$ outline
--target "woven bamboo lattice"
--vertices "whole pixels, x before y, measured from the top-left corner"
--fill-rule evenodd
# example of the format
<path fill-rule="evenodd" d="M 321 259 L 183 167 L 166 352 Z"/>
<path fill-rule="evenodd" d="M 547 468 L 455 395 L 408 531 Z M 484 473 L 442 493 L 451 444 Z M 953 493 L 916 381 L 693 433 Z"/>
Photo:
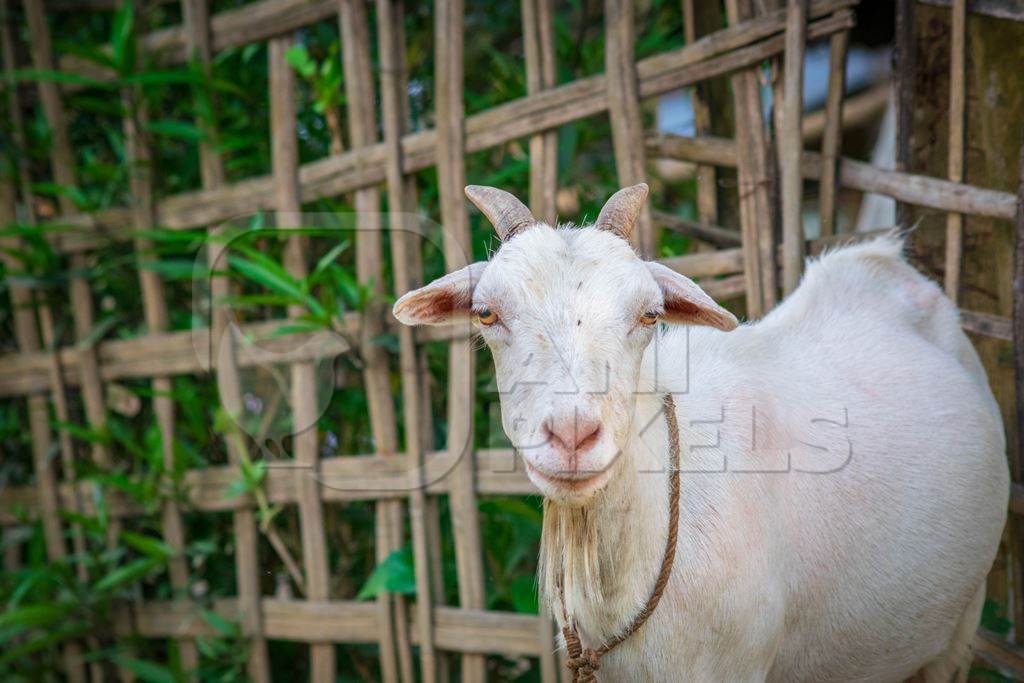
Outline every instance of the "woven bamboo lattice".
<path fill-rule="evenodd" d="M 636 61 L 633 2 L 605 0 L 605 73 L 559 84 L 555 75 L 553 0 L 521 0 L 527 95 L 467 117 L 464 111 L 464 9 L 462 0 L 440 0 L 434 5 L 435 128 L 410 131 L 402 0 L 260 0 L 210 17 L 206 0 L 181 0 L 183 25 L 142 36 L 139 44 L 169 64 L 194 57 L 207 66 L 219 50 L 267 40 L 273 173 L 228 184 L 219 152 L 204 142 L 200 154 L 202 189 L 157 198 L 145 162 L 133 165 L 130 206 L 82 216 L 64 195 L 58 217 L 28 222 L 77 225 L 80 231 L 52 233 L 53 246 L 83 273 L 89 252 L 112 241 L 131 242 L 141 256 L 152 246 L 136 234 L 154 225 L 181 231 L 211 230 L 224 220 L 260 209 L 277 212 L 278 227 L 287 228 L 305 201 L 352 193 L 357 210 L 356 268 L 359 281 L 382 287 L 385 255 L 378 212 L 384 196 L 392 214 L 416 212 L 416 172 L 437 167 L 446 269 L 458 269 L 472 250 L 464 188 L 466 154 L 528 138 L 531 207 L 537 217 L 556 220 L 557 127 L 598 114 L 610 117 L 617 177 L 622 186 L 644 180 L 652 156 L 696 163 L 698 220 L 686 223 L 660 212 L 657 196 L 638 222 L 634 244 L 645 256 L 655 255 L 661 228 L 683 229 L 722 248 L 663 260 L 666 265 L 697 280 L 718 300 L 744 299 L 749 318 L 760 317 L 798 283 L 804 256 L 852 236 L 837 234 L 836 209 L 839 188 L 886 195 L 903 203 L 948 212 L 945 285 L 953 297 L 958 292 L 964 216 L 988 216 L 1024 224 L 1021 197 L 964 183 L 964 0 L 953 0 L 949 174 L 945 179 L 883 169 L 840 156 L 842 123 L 859 105 L 844 98 L 843 68 L 856 0 L 793 0 L 758 14 L 749 0 L 724 0 L 727 24 L 698 37 L 695 0 L 682 0 L 687 45 Z M 378 645 L 381 676 L 388 681 L 444 678 L 446 652 L 460 656 L 463 680 L 483 681 L 488 653 L 536 656 L 544 682 L 560 678 L 552 625 L 547 618 L 487 610 L 477 496 L 536 494 L 508 449 L 478 449 L 448 465 L 472 439 L 473 343 L 464 330 L 401 328 L 380 306 L 346 318 L 349 336 L 360 347 L 374 451 L 360 456 L 321 457 L 316 429 L 296 435 L 292 455 L 301 469 L 269 469 L 264 487 L 271 502 L 297 507 L 302 549 L 298 570 L 304 598 L 271 597 L 261 591 L 257 522 L 251 497 L 229 497 L 245 446 L 228 437 L 230 464 L 187 472 L 185 501 L 166 503 L 160 517 L 165 542 L 179 552 L 186 543 L 183 511 L 233 515 L 237 597 L 217 602 L 216 610 L 239 622 L 250 643 L 248 670 L 253 681 L 270 680 L 268 640 L 308 643 L 312 680 L 335 681 L 335 643 Z M 215 311 L 210 331 L 170 331 L 164 285 L 158 270 L 138 270 L 146 335 L 91 343 L 95 317 L 89 280 L 75 275 L 67 291 L 78 345 L 53 350 L 54 314 L 27 289 L 10 284 L 19 353 L 0 357 L 0 397 L 27 401 L 36 484 L 2 491 L 0 527 L 21 524 L 25 513 L 43 523 L 48 556 L 55 561 L 77 550 L 66 543 L 60 510 L 88 504 L 87 490 L 68 477 L 75 449 L 51 419 L 68 420 L 68 396 L 79 391 L 89 426 L 104 425 L 110 382 L 148 378 L 166 461 L 172 463 L 176 404 L 167 396 L 173 376 L 217 372 L 221 393 L 238 400 L 240 371 L 261 362 L 244 344 L 211 358 L 195 351 L 223 334 L 229 319 Z M 350 149 L 300 165 L 296 138 L 295 75 L 285 56 L 296 29 L 335 16 L 339 21 Z M 378 560 L 404 545 L 407 520 L 415 562 L 416 599 L 384 594 L 373 603 L 333 599 L 324 524 L 324 506 L 353 501 L 375 502 L 375 544 Z M 175 638 L 186 669 L 197 663 L 196 638 L 211 631 L 191 601 L 138 601 L 126 623 L 144 638 Z M 297 349 L 289 358 L 295 420 L 315 409 L 314 360 L 301 333 L 278 337 L 279 319 L 242 326 L 264 349 Z M 32 92 L 51 129 L 50 165 L 55 183 L 77 185 L 64 98 L 75 87 L 41 79 Z M 645 134 L 641 102 L 688 85 L 696 88 L 696 138 Z M 423 347 L 438 340 L 449 344 L 447 446 L 437 451 L 431 445 Z M 54 53 L 42 1 L 24 0 L 33 69 L 63 71 L 102 80 L 111 76 L 91 63 Z M 825 39 L 832 45 L 829 92 L 823 117 L 802 116 L 801 75 L 806 41 Z M 397 296 L 422 283 L 420 242 L 392 225 L 389 243 L 394 285 Z M 448 496 L 456 558 L 459 606 L 443 604 L 439 559 L 438 498 Z M 728 75 L 736 124 L 734 139 L 712 137 L 702 83 Z M 736 168 L 740 231 L 718 228 L 716 168 Z M 821 239 L 805 242 L 801 219 L 804 179 L 820 182 Z M 963 325 L 974 333 L 1010 340 L 1021 333 L 1010 319 L 964 310 Z M 0 223 L 14 220 L 16 202 L 33 207 L 31 179 L 6 178 L 0 199 Z M 1024 672 L 1024 661 L 1016 647 L 982 634 L 978 651 L 991 661 Z M 762 64 L 768 59 L 783 75 L 767 123 L 762 110 Z M 289 242 L 284 266 L 300 278 L 311 268 L 307 247 L 298 235 Z M 69 679 L 87 680 L 86 641 L 65 648 Z M 144 162 L 148 153 L 133 119 L 124 120 L 128 158 Z M 187 588 L 190 568 L 180 555 L 169 564 L 172 587 Z M 119 520 L 142 512 L 124 498 L 111 498 L 109 514 Z M 803 129 L 816 125 L 822 132 L 821 152 L 803 151 Z M 370 341 L 384 330 L 398 336 L 397 357 Z M 15 69 L 10 26 L 4 25 L 4 69 Z M 96 443 L 90 455 L 100 466 L 112 463 L 110 448 Z M 398 360 L 401 396 L 393 402 L 389 365 Z M 1015 483 L 1010 511 L 1024 515 L 1024 491 Z M 11 112 L 22 112 L 21 90 L 10 88 Z M 214 297 L 229 292 L 225 278 L 212 279 Z M 360 482 L 352 487 L 322 486 L 321 480 Z M 907 126 L 906 101 L 901 92 L 900 125 Z M 904 23 L 912 0 L 899 5 Z M 340 340 L 333 353 L 352 350 Z M 14 116 L 15 135 L 25 125 Z"/>

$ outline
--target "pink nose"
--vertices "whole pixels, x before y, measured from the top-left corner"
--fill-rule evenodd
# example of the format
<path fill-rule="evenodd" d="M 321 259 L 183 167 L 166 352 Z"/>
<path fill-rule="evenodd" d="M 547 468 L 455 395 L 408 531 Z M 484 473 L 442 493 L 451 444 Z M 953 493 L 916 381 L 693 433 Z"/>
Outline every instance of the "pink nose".
<path fill-rule="evenodd" d="M 565 418 L 549 418 L 544 424 L 544 431 L 549 441 L 559 454 L 566 458 L 582 455 L 596 444 L 599 438 L 601 430 L 601 424 L 596 420 L 584 418 L 574 414 Z"/>

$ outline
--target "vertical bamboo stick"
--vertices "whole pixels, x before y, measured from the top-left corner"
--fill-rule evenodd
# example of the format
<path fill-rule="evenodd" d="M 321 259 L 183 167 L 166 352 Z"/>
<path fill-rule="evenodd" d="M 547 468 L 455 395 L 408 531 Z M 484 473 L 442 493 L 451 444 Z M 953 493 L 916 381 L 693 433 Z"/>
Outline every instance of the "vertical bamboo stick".
<path fill-rule="evenodd" d="M 49 373 L 55 417 L 65 423 L 70 420 L 65 388 L 55 344 L 50 306 L 46 301 L 36 302 L 31 291 L 11 283 L 9 290 L 13 312 L 16 339 L 20 350 L 38 350 L 40 342 L 32 309 L 37 310 L 43 346 L 49 350 Z M 8 115 L 16 150 L 22 151 L 18 156 L 17 171 L 23 201 L 26 222 L 31 226 L 36 224 L 35 199 L 24 153 L 26 149 L 23 119 L 17 85 L 11 82 L 8 88 Z M 29 397 L 30 432 L 35 459 L 36 449 L 49 454 L 51 433 L 48 425 L 38 424 L 45 412 L 33 403 L 38 398 Z M 6 0 L 0 0 L 0 25 L 4 74 L 10 74 L 15 69 L 14 44 Z M 58 437 L 63 479 L 73 485 L 75 478 L 74 449 L 68 430 L 59 430 Z M 80 560 L 75 567 L 77 579 L 85 584 L 89 578 L 85 555 L 86 550 L 85 537 L 80 526 L 72 528 L 72 551 Z M 81 645 L 70 642 L 64 653 L 66 673 L 72 681 L 84 680 L 85 672 L 81 657 Z M 16 192 L 12 183 L 2 202 L 4 215 L 0 220 L 4 224 L 15 219 Z M 49 540 L 52 534 L 60 531 L 60 522 L 44 515 L 43 520 L 48 553 L 52 553 L 57 544 Z M 99 680 L 103 672 L 97 662 L 90 665 L 92 679 Z M 9 270 L 18 268 L 5 251 L 3 257 Z M 39 480 L 40 487 L 45 488 L 48 483 L 45 477 Z M 80 512 L 80 505 L 73 501 L 72 510 Z M 95 648 L 94 641 L 87 640 L 88 647 Z M 41 495 L 44 500 L 52 494 Z M 51 554 L 51 560 L 60 558 Z"/>
<path fill-rule="evenodd" d="M 74 161 L 67 130 L 65 113 L 56 82 L 40 79 L 37 84 L 39 96 L 51 134 L 50 157 L 53 180 L 62 186 L 73 187 L 77 185 Z M 106 424 L 106 412 L 98 356 L 93 342 L 79 346 L 79 366 L 86 417 L 92 430 L 103 431 Z M 70 288 L 70 296 L 75 335 L 81 341 L 89 339 L 95 324 L 94 308 L 88 279 L 84 274 L 90 265 L 85 254 L 74 254 L 71 259 L 72 274 Z M 33 66 L 39 71 L 54 71 L 54 64 L 50 35 L 41 2 L 25 2 L 24 7 L 28 22 Z M 103 443 L 96 439 L 91 445 L 93 461 L 102 468 L 109 469 L 113 463 L 110 453 Z M 58 198 L 61 215 L 68 216 L 75 214 L 77 210 L 67 193 Z M 109 536 L 112 540 L 119 533 L 120 521 L 111 520 Z"/>
<path fill-rule="evenodd" d="M 437 496 L 425 496 L 425 521 L 430 580 L 435 603 L 444 604 L 446 600 L 445 573 L 440 512 L 441 502 Z M 434 418 L 431 402 L 433 378 L 428 366 L 427 349 L 422 347 L 417 349 L 420 372 L 421 440 L 420 447 L 425 454 L 435 449 Z M 401 67 L 397 73 L 403 111 L 404 126 L 407 131 L 412 129 L 412 116 L 405 94 L 409 92 L 406 45 L 405 22 L 401 19 L 396 19 L 395 32 L 398 48 L 397 56 Z M 420 286 L 424 281 L 424 271 L 421 239 L 411 238 L 409 242 L 409 287 Z M 439 681 L 448 681 L 449 658 L 440 652 L 437 660 Z M 410 182 L 407 187 L 406 205 L 414 212 L 418 204 L 416 183 Z M 404 0 L 396 0 L 396 11 L 398 16 L 404 16 Z M 426 459 L 424 461 L 424 471 L 429 472 Z"/>
<path fill-rule="evenodd" d="M 964 178 L 964 167 L 966 75 L 966 0 L 953 0 L 951 11 L 950 79 L 949 116 L 948 169 L 948 179 L 955 182 L 962 182 Z M 963 230 L 964 218 L 962 214 L 951 212 L 947 214 L 944 288 L 948 297 L 956 303 L 960 286 L 963 245 Z"/>
<path fill-rule="evenodd" d="M 404 8 L 400 1 L 376 0 L 383 131 L 387 157 L 386 174 L 395 294 L 400 296 L 421 284 L 418 227 L 414 179 L 403 175 L 401 137 L 409 129 L 408 120 L 404 33 Z M 417 589 L 416 608 L 419 643 L 421 678 L 424 683 L 448 679 L 434 642 L 433 604 L 443 599 L 443 587 L 431 578 L 440 578 L 440 567 L 434 568 L 431 546 L 430 519 L 437 526 L 436 502 L 427 500 L 424 458 L 430 436 L 429 401 L 425 399 L 426 380 L 425 361 L 415 344 L 413 329 L 400 325 L 398 332 L 406 454 L 417 467 L 409 496 L 409 509 Z"/>
<path fill-rule="evenodd" d="M 782 104 L 782 126 L 778 150 L 781 170 L 782 219 L 783 237 L 783 290 L 787 295 L 799 285 L 804 255 L 804 234 L 802 222 L 802 199 L 803 181 L 801 171 L 802 147 L 803 147 L 801 126 L 802 120 L 803 72 L 807 21 L 807 0 L 788 0 L 785 38 L 784 97 Z"/>
<path fill-rule="evenodd" d="M 522 0 L 523 37 L 525 50 L 528 94 L 535 94 L 556 85 L 556 69 L 554 43 L 553 0 Z M 556 199 L 558 180 L 558 142 L 557 131 L 550 130 L 530 138 L 530 207 L 533 215 L 552 225 L 556 225 L 557 213 Z M 542 642 L 540 659 L 541 681 L 553 682 L 558 680 L 558 666 L 553 650 L 555 640 L 553 624 L 550 616 L 542 611 L 539 636 Z"/>
<path fill-rule="evenodd" d="M 34 394 L 28 397 L 28 416 L 33 466 L 47 558 L 52 562 L 63 562 L 67 552 L 60 523 L 57 481 L 50 455 L 52 444 L 49 409 L 44 395 Z M 40 350 L 40 344 L 30 291 L 12 284 L 9 288 L 12 309 L 14 313 L 15 333 L 19 350 L 25 352 Z M 81 644 L 69 641 L 62 649 L 65 671 L 70 681 L 84 683 L 86 676 Z M 0 226 L 8 225 L 16 220 L 16 192 L 12 176 L 3 175 L 0 179 Z M 8 269 L 17 270 L 19 264 L 5 251 L 0 255 Z"/>
<path fill-rule="evenodd" d="M 293 436 L 296 482 L 299 492 L 298 504 L 307 600 L 322 601 L 329 600 L 329 575 L 322 506 L 318 479 L 319 459 L 315 365 L 310 360 L 291 365 L 291 400 L 294 423 L 299 430 Z M 298 149 L 296 137 L 296 122 L 294 73 L 286 58 L 286 52 L 293 42 L 290 36 L 272 38 L 269 43 L 269 75 L 272 165 L 275 191 L 276 225 L 280 230 L 301 227 L 301 206 L 298 183 Z M 326 639 L 310 645 L 310 679 L 319 683 L 334 682 L 336 671 L 334 645 Z M 284 255 L 285 267 L 291 276 L 302 279 L 308 275 L 308 237 L 296 235 L 289 238 Z M 304 312 L 302 307 L 290 307 L 289 314 L 296 317 Z"/>
<path fill-rule="evenodd" d="M 1018 442 L 1016 451 L 1010 459 L 1010 467 L 1013 479 L 1018 484 L 1024 482 L 1024 418 L 1024 145 L 1020 157 L 1017 203 L 1017 213 L 1015 223 L 1015 242 L 1012 321 L 1013 327 L 1013 349 L 1015 380 L 1015 396 Z M 1015 641 L 1019 644 L 1024 643 L 1024 603 L 1021 596 L 1024 591 L 1024 556 L 1020 554 L 1022 525 L 1020 518 L 1011 515 L 1009 534 L 1014 534 L 1010 547 L 1019 549 L 1011 559 L 1011 592 L 1014 604 Z"/>
<path fill-rule="evenodd" d="M 735 105 L 740 218 L 746 283 L 748 317 L 755 318 L 763 315 L 774 306 L 776 300 L 774 231 L 770 188 L 772 184 L 768 147 L 761 105 L 759 69 L 754 68 L 734 74 L 731 78 Z M 726 12 L 729 24 L 733 26 L 751 15 L 749 0 L 726 0 Z"/>
<path fill-rule="evenodd" d="M 613 143 L 619 184 L 624 187 L 645 181 L 646 175 L 642 119 L 635 62 L 635 41 L 634 8 L 632 0 L 605 0 L 605 72 L 608 84 L 609 104 Z M 649 205 L 645 203 L 631 240 L 644 257 L 652 258 L 657 249 L 657 236 L 651 219 Z"/>
<path fill-rule="evenodd" d="M 522 0 L 523 35 L 527 76 L 527 90 L 529 94 L 535 94 L 556 85 L 556 69 L 554 45 L 553 4 L 550 0 Z M 552 225 L 556 223 L 557 165 L 558 159 L 557 130 L 550 130 L 530 137 L 530 206 L 534 215 Z"/>
<path fill-rule="evenodd" d="M 356 224 L 356 257 L 357 277 L 361 283 L 374 283 L 374 297 L 364 312 L 361 346 L 361 353 L 365 364 L 363 374 L 376 452 L 392 456 L 398 449 L 397 428 L 391 394 L 388 356 L 384 348 L 372 341 L 383 332 L 384 309 L 382 305 L 383 269 L 379 188 L 373 185 L 355 193 Z M 374 144 L 376 140 L 375 96 L 370 61 L 370 35 L 364 2 L 357 0 L 341 0 L 339 16 L 351 145 L 354 149 Z M 382 613 L 381 652 L 382 671 L 387 681 L 398 677 L 405 681 L 413 680 L 412 665 L 405 600 L 402 596 L 383 593 L 377 597 Z M 402 506 L 401 501 L 381 501 L 377 504 L 376 527 L 376 549 L 378 562 L 401 547 L 403 541 Z"/>
<path fill-rule="evenodd" d="M 269 657 L 266 639 L 262 629 L 261 598 L 258 546 L 259 540 L 254 509 L 248 507 L 235 509 L 232 515 L 239 619 L 242 631 L 248 640 L 248 654 L 247 671 L 249 679 L 258 683 L 270 683 Z M 221 404 L 229 410 L 242 404 L 234 325 L 230 313 L 221 305 L 214 304 L 211 316 L 211 364 L 216 363 L 217 382 Z M 248 457 L 246 441 L 237 428 L 226 432 L 225 439 L 230 463 L 237 467 Z M 230 292 L 230 282 L 226 276 L 211 277 L 210 291 L 212 302 L 222 301 Z M 224 267 L 224 248 L 214 240 L 207 252 L 211 270 Z"/>
<path fill-rule="evenodd" d="M 240 508 L 232 514 L 235 543 L 235 559 L 240 619 L 243 631 L 249 639 L 248 676 L 255 681 L 270 681 L 270 672 L 267 645 L 263 634 L 259 584 L 258 537 L 254 511 L 250 508 Z M 224 306 L 216 304 L 230 294 L 230 280 L 225 276 L 212 276 L 210 282 L 211 314 L 210 335 L 211 369 L 215 368 L 221 403 L 225 406 L 239 406 L 242 400 L 231 314 Z M 186 39 L 190 56 L 198 61 L 209 74 L 212 51 L 207 0 L 184 0 L 183 11 Z M 201 175 L 204 189 L 213 189 L 223 185 L 225 178 L 221 156 L 207 139 L 200 143 Z M 247 456 L 244 438 L 236 431 L 224 435 L 230 463 L 237 466 Z M 209 231 L 211 238 L 207 248 L 207 259 L 212 272 L 223 268 L 224 247 L 216 237 L 217 228 L 213 225 Z M 199 121 L 207 135 L 215 135 L 215 131 L 209 129 L 209 122 Z"/>
<path fill-rule="evenodd" d="M 699 221 L 705 225 L 718 225 L 717 185 L 715 166 L 700 164 L 697 168 L 697 208 Z M 696 84 L 692 90 L 692 101 L 694 116 L 695 135 L 699 137 L 710 133 L 710 112 L 705 84 Z M 685 42 L 690 45 L 698 39 L 697 14 L 694 0 L 682 0 Z"/>
<path fill-rule="evenodd" d="M 845 68 L 849 39 L 849 31 L 842 31 L 830 37 L 830 65 L 828 90 L 825 108 L 825 123 L 821 151 L 822 160 L 819 185 L 820 189 L 820 233 L 822 237 L 832 236 L 838 232 L 837 219 L 837 204 L 838 182 L 837 166 L 841 148 L 842 126 L 842 110 L 845 91 Z"/>
<path fill-rule="evenodd" d="M 900 172 L 910 172 L 912 163 L 911 139 L 913 128 L 913 118 L 916 69 L 916 56 L 914 26 L 914 9 L 916 0 L 896 0 L 896 25 L 894 65 L 896 100 L 896 170 Z M 897 224 L 904 226 L 910 226 L 913 207 L 900 201 L 897 205 Z"/>
<path fill-rule="evenodd" d="M 4 543 L 3 557 L 2 564 L 4 571 L 11 572 L 17 571 L 22 568 L 21 551 L 21 544 L 16 541 L 17 537 L 22 527 L 11 526 L 3 528 L 3 534 L 2 538 Z M 0 451 L 0 457 L 4 454 Z"/>
<path fill-rule="evenodd" d="M 152 179 L 153 158 L 144 131 L 147 114 L 142 99 L 141 87 L 136 86 L 123 91 L 122 98 L 126 114 L 123 122 L 126 163 L 128 167 L 131 202 L 132 229 L 140 232 L 152 229 L 156 223 Z M 150 334 L 166 332 L 169 328 L 169 316 L 163 282 L 157 272 L 146 266 L 154 260 L 150 254 L 154 246 L 151 240 L 137 237 L 135 243 L 139 281 L 147 330 Z M 185 596 L 188 588 L 188 564 L 184 554 L 185 532 L 180 510 L 172 497 L 168 497 L 162 509 L 162 528 L 165 542 L 175 553 L 168 564 L 171 587 L 180 597 Z M 152 379 L 153 405 L 161 441 L 162 465 L 168 473 L 173 472 L 175 465 L 175 405 L 171 393 L 173 388 L 170 376 L 157 376 Z M 198 650 L 192 639 L 179 639 L 178 643 L 182 669 L 193 673 L 199 668 Z"/>
<path fill-rule="evenodd" d="M 182 0 L 182 13 L 189 59 L 196 61 L 201 67 L 205 75 L 210 76 L 210 65 L 213 53 L 211 44 L 208 0 Z M 210 121 L 198 120 L 198 124 L 203 130 L 205 137 L 199 145 L 202 184 L 205 190 L 215 188 L 224 184 L 224 173 L 222 157 L 211 142 L 216 135 L 216 131 L 212 129 Z"/>
<path fill-rule="evenodd" d="M 448 0 L 435 4 L 435 37 L 437 161 L 442 224 L 444 228 L 444 253 L 446 269 L 451 272 L 466 265 L 472 258 L 472 245 L 463 191 L 465 184 L 465 140 L 463 94 L 464 0 Z M 448 475 L 451 483 L 450 503 L 455 539 L 460 606 L 467 609 L 482 609 L 485 605 L 482 554 L 474 478 L 475 460 L 473 432 L 473 416 L 475 403 L 474 352 L 469 337 L 452 340 L 449 356 L 448 419 L 448 456 L 457 462 Z M 462 675 L 464 683 L 474 683 L 485 679 L 485 657 L 478 654 L 463 654 Z"/>
<path fill-rule="evenodd" d="M 81 343 L 78 348 L 82 395 L 87 420 L 91 429 L 102 433 L 106 426 L 106 408 L 97 352 L 93 341 L 89 341 L 95 325 L 95 316 L 90 285 L 84 273 L 88 272 L 89 264 L 86 254 L 74 254 L 71 258 L 70 298 L 75 336 Z M 50 131 L 50 158 L 52 175 L 55 182 L 66 187 L 76 187 L 77 180 L 64 109 L 56 82 L 40 79 L 37 84 L 39 96 Z M 29 30 L 33 67 L 40 71 L 54 71 L 51 37 L 41 2 L 25 2 L 24 7 Z M 91 458 L 101 469 L 110 470 L 114 464 L 111 454 L 102 441 L 97 439 L 91 445 Z M 57 198 L 61 214 L 68 217 L 78 211 L 67 193 Z M 120 520 L 112 519 L 108 526 L 108 543 L 115 543 L 122 526 Z M 40 413 L 38 405 L 35 412 L 30 412 L 30 420 L 49 421 L 48 410 Z M 132 680 L 132 673 L 126 669 L 119 668 L 119 677 L 123 680 Z M 98 663 L 90 667 L 94 679 L 102 676 Z M 45 410 L 45 403 L 40 407 Z"/>

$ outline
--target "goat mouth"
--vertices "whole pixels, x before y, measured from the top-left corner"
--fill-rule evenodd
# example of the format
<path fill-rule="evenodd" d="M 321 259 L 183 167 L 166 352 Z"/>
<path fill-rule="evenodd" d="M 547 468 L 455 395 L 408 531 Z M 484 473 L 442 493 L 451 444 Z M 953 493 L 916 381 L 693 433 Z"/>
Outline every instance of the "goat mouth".
<path fill-rule="evenodd" d="M 554 474 L 542 471 L 532 465 L 524 459 L 528 471 L 548 485 L 564 490 L 579 491 L 589 488 L 604 477 L 607 473 L 612 463 L 600 470 L 569 473 L 569 472 Z"/>

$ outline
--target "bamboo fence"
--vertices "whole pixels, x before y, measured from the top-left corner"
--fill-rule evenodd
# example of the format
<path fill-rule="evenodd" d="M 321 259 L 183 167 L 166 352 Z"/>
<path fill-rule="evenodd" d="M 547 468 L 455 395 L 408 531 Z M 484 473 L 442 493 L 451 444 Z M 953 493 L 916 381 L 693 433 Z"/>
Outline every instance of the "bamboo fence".
<path fill-rule="evenodd" d="M 948 212 L 945 288 L 957 297 L 965 215 L 1017 221 L 1017 293 L 1024 289 L 1024 196 L 964 184 L 965 0 L 948 1 L 953 17 L 948 178 L 935 178 L 876 167 L 841 156 L 843 122 L 859 105 L 844 98 L 844 64 L 856 0 L 789 0 L 757 13 L 751 0 L 724 0 L 726 24 L 697 35 L 695 0 L 682 0 L 687 45 L 636 61 L 634 10 L 631 0 L 605 1 L 605 74 L 557 83 L 552 0 L 521 0 L 528 95 L 467 117 L 463 101 L 463 0 L 438 0 L 434 11 L 436 90 L 434 129 L 410 130 L 402 0 L 263 0 L 210 16 L 206 0 L 181 0 L 183 25 L 140 36 L 140 45 L 168 64 L 194 57 L 206 65 L 224 48 L 268 41 L 272 173 L 229 184 L 217 150 L 201 145 L 201 190 L 157 198 L 136 120 L 124 121 L 128 156 L 133 162 L 130 206 L 82 216 L 65 196 L 52 223 L 77 225 L 80 231 L 54 233 L 53 244 L 81 272 L 91 250 L 112 240 L 132 243 L 142 259 L 150 244 L 134 235 L 152 226 L 199 231 L 256 208 L 277 211 L 280 227 L 291 227 L 304 201 L 352 193 L 359 214 L 355 257 L 359 281 L 383 283 L 382 194 L 397 215 L 416 210 L 416 171 L 437 167 L 446 268 L 462 267 L 470 238 L 464 189 L 466 154 L 528 138 L 531 207 L 542 218 L 556 219 L 557 126 L 598 114 L 610 116 L 616 169 L 622 186 L 644 179 L 648 157 L 683 159 L 698 164 L 698 221 L 685 221 L 647 209 L 635 234 L 638 251 L 652 256 L 662 227 L 686 232 L 721 248 L 663 260 L 720 299 L 744 298 L 749 317 L 761 316 L 798 283 L 804 256 L 842 239 L 835 222 L 838 188 L 886 195 L 906 204 Z M 187 472 L 185 503 L 167 502 L 160 517 L 166 543 L 179 552 L 186 542 L 182 510 L 233 515 L 238 596 L 217 602 L 216 610 L 239 621 L 250 644 L 248 670 L 253 681 L 269 681 L 268 640 L 308 643 L 312 680 L 335 680 L 335 643 L 377 645 L 384 681 L 446 678 L 446 652 L 460 656 L 463 680 L 483 681 L 488 653 L 538 657 L 544 682 L 560 678 L 552 627 L 548 618 L 487 610 L 477 496 L 536 493 L 523 472 L 504 465 L 513 457 L 507 449 L 478 449 L 436 477 L 471 437 L 474 399 L 471 338 L 462 330 L 402 328 L 379 306 L 345 320 L 361 351 L 374 451 L 361 456 L 321 457 L 316 429 L 297 435 L 293 456 L 303 469 L 269 469 L 265 487 L 270 502 L 297 506 L 300 529 L 302 600 L 262 594 L 253 499 L 226 495 L 244 456 L 244 443 L 227 438 L 230 464 Z M 158 271 L 139 269 L 147 334 L 133 339 L 90 342 L 95 316 L 89 280 L 75 276 L 67 290 L 78 345 L 55 349 L 52 310 L 15 282 L 9 287 L 19 352 L 0 357 L 0 397 L 27 401 L 36 484 L 2 491 L 0 527 L 20 524 L 19 510 L 43 522 L 48 557 L 57 561 L 80 546 L 67 547 L 59 510 L 89 508 L 84 488 L 72 479 L 74 451 L 65 431 L 53 432 L 50 414 L 66 421 L 69 394 L 79 391 L 89 426 L 104 425 L 109 384 L 128 378 L 152 380 L 154 409 L 167 463 L 172 464 L 176 404 L 167 396 L 172 376 L 216 371 L 223 391 L 237 399 L 240 371 L 260 362 L 243 344 L 213 358 L 197 354 L 193 335 L 220 337 L 230 321 L 216 310 L 210 331 L 170 332 L 164 286 Z M 332 17 L 339 20 L 351 149 L 300 165 L 296 139 L 295 78 L 284 56 L 298 28 Z M 332 599 L 323 507 L 354 500 L 375 502 L 377 559 L 402 546 L 407 515 L 415 562 L 416 598 L 385 594 L 371 603 Z M 125 623 L 143 638 L 175 638 L 185 667 L 197 663 L 196 638 L 212 631 L 187 597 L 170 601 L 138 601 Z M 63 96 L 74 87 L 39 80 L 33 93 L 51 129 L 51 175 L 61 185 L 75 186 L 75 167 Z M 641 102 L 687 85 L 696 87 L 697 137 L 644 134 Z M 313 356 L 304 355 L 303 334 L 277 337 L 278 319 L 243 326 L 265 349 L 299 349 L 290 359 L 292 404 L 298 415 L 314 410 Z M 449 343 L 448 445 L 433 451 L 423 345 L 438 341 Z M 33 68 L 110 78 L 92 63 L 54 53 L 42 1 L 24 0 Z M 806 41 L 825 39 L 832 47 L 827 105 L 816 123 L 802 114 L 802 67 Z M 898 159 L 908 159 L 911 0 L 897 5 Z M 389 238 L 396 296 L 422 283 L 421 243 L 394 224 Z M 1016 369 L 1024 369 L 1024 301 L 1017 296 L 1014 320 L 964 310 L 963 325 L 975 333 L 1015 341 Z M 736 122 L 734 140 L 712 137 L 703 83 L 718 76 L 730 77 Z M 449 499 L 456 556 L 459 606 L 443 604 L 440 565 L 438 499 Z M 737 170 L 740 230 L 718 228 L 716 168 Z M 19 200 L 35 223 L 31 180 L 24 166 L 18 178 L 6 178 L 0 194 L 0 222 L 11 222 Z M 976 640 L 981 657 L 1024 673 L 1022 649 L 982 632 Z M 805 179 L 819 181 L 822 238 L 805 241 L 800 218 Z M 761 83 L 764 60 L 771 60 L 780 76 L 770 123 L 763 117 Z M 284 266 L 297 277 L 309 272 L 307 247 L 298 234 L 288 244 Z M 87 681 L 86 641 L 64 649 L 69 680 Z M 400 370 L 404 443 L 400 443 L 388 369 L 394 359 Z M 181 593 L 188 585 L 189 567 L 180 555 L 170 563 L 171 585 Z M 23 135 L 21 90 L 8 87 L 15 137 Z M 971 9 L 1016 21 L 1024 18 L 994 2 L 977 2 Z M 4 70 L 15 70 L 12 28 L 3 22 Z M 370 339 L 387 329 L 398 335 L 397 359 Z M 125 499 L 112 499 L 110 513 L 116 520 L 140 513 Z M 803 150 L 807 126 L 823 131 L 820 152 Z M 89 456 L 100 466 L 112 464 L 110 449 L 97 443 Z M 1024 489 L 1018 477 L 1009 508 L 1024 515 Z M 59 0 L 60 7 L 109 8 L 114 2 Z M 377 78 L 371 57 L 370 10 L 376 13 Z M 320 485 L 320 479 L 355 482 L 344 489 Z M 222 276 L 212 283 L 214 297 L 229 291 Z M 349 352 L 348 342 L 337 341 L 330 352 Z"/>

